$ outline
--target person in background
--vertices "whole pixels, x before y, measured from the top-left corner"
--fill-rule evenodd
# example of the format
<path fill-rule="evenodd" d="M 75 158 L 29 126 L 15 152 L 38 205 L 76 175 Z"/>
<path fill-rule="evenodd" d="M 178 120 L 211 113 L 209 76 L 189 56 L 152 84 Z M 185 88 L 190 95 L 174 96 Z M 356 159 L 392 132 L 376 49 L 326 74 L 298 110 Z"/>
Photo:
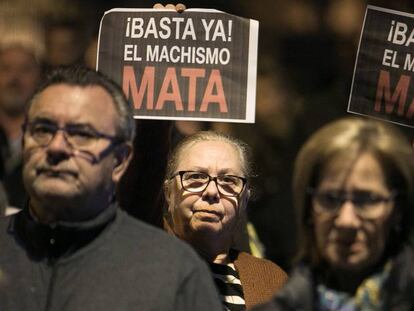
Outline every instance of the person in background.
<path fill-rule="evenodd" d="M 38 85 L 41 78 L 43 60 L 45 49 L 42 29 L 38 23 L 29 18 L 14 20 L 5 17 L 0 23 L 0 178 L 3 183 L 7 196 L 8 205 L 22 209 L 27 199 L 21 176 L 22 171 L 21 144 L 22 132 L 21 128 L 23 123 L 29 100 Z"/>
<path fill-rule="evenodd" d="M 65 67 L 51 72 L 32 99 L 24 125 L 23 148 L 23 180 L 29 196 L 28 205 L 20 212 L 10 217 L 0 218 L 0 309 L 8 310 L 220 310 L 221 306 L 210 274 L 205 264 L 188 246 L 159 229 L 151 227 L 129 216 L 119 208 L 115 198 L 115 188 L 126 169 L 132 156 L 132 143 L 135 133 L 135 124 L 132 117 L 132 110 L 119 86 L 96 71 L 80 67 Z"/>
<path fill-rule="evenodd" d="M 247 309 L 270 298 L 285 282 L 287 277 L 282 269 L 270 261 L 253 257 L 247 253 L 233 249 L 234 238 L 239 229 L 246 209 L 250 191 L 248 180 L 251 172 L 246 145 L 230 137 L 211 131 L 203 131 L 182 139 L 172 153 L 168 163 L 165 184 L 165 196 L 168 207 L 165 224 L 167 230 L 181 239 L 187 242 L 209 263 L 215 280 L 226 310 L 242 310 Z"/>
<path fill-rule="evenodd" d="M 83 56 L 86 46 L 87 41 L 86 39 L 88 31 L 81 18 L 62 18 L 58 19 L 49 19 L 46 24 L 45 31 L 46 52 L 45 61 L 47 66 L 51 68 L 63 65 L 69 65 L 80 64 L 83 60 Z M 94 56 L 96 58 L 96 52 Z"/>
<path fill-rule="evenodd" d="M 298 254 L 298 263 L 292 271 L 290 280 L 271 302 L 257 308 L 256 311 L 287 310 L 414 310 L 414 280 L 412 240 L 414 195 L 414 153 L 410 143 L 403 134 L 392 125 L 379 121 L 354 117 L 341 119 L 328 124 L 311 136 L 302 148 L 296 160 L 293 183 L 293 193 L 301 247 Z"/>

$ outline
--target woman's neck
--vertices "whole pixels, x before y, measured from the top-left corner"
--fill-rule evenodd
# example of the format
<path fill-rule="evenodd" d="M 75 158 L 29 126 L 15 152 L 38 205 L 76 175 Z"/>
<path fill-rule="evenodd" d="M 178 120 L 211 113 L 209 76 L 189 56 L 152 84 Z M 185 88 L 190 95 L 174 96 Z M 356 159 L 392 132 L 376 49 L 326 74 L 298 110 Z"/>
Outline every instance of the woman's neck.
<path fill-rule="evenodd" d="M 226 264 L 229 262 L 229 258 L 230 244 L 228 243 L 222 243 L 222 241 L 218 242 L 220 239 L 215 238 L 215 239 L 208 238 L 206 235 L 202 235 L 198 237 L 193 236 L 191 239 L 186 241 L 191 244 L 201 257 L 208 262 L 220 264 Z"/>
<path fill-rule="evenodd" d="M 195 245 L 193 243 L 193 246 L 201 257 L 208 262 L 220 264 L 225 264 L 229 263 L 229 249 L 218 249 L 210 246 L 209 244 L 208 246 L 199 244 Z"/>
<path fill-rule="evenodd" d="M 353 272 L 341 270 L 335 270 L 337 271 L 332 271 L 327 280 L 327 286 L 350 294 L 355 294 L 355 293 L 359 286 L 365 278 L 366 276 L 365 274 L 358 272 Z"/>

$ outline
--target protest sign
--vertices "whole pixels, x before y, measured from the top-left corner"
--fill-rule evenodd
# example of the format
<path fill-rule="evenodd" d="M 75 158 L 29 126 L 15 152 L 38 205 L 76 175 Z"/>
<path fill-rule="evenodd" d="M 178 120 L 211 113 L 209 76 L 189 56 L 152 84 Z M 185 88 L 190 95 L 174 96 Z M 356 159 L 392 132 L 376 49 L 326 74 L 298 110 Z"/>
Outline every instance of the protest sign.
<path fill-rule="evenodd" d="M 255 113 L 256 79 L 258 32 L 258 22 L 210 9 L 189 9 L 180 14 L 171 10 L 139 9 L 113 9 L 105 13 L 101 21 L 98 48 L 97 70 L 107 75 L 120 84 L 134 109 L 135 118 L 155 119 L 196 120 L 238 122 L 254 123 Z"/>
<path fill-rule="evenodd" d="M 414 127 L 414 88 L 410 81 L 414 75 L 414 14 L 407 13 L 373 6 L 368 6 L 366 11 L 363 28 L 360 40 L 348 108 L 349 112 L 370 116 L 406 126 Z"/>

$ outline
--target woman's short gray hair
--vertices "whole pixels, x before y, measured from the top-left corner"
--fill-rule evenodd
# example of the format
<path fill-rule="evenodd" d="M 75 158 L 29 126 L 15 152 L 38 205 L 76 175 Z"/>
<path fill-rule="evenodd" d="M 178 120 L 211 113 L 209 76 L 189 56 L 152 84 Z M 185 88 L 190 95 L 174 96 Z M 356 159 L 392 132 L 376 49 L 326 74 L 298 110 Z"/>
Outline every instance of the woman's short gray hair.
<path fill-rule="evenodd" d="M 207 141 L 220 141 L 225 142 L 234 147 L 237 151 L 240 159 L 242 170 L 243 175 L 248 178 L 252 175 L 252 171 L 250 159 L 250 151 L 247 144 L 236 138 L 220 133 L 213 131 L 201 131 L 185 138 L 179 142 L 170 155 L 169 160 L 167 165 L 166 178 L 167 180 L 169 178 L 175 173 L 178 166 L 178 162 L 181 155 L 184 150 L 198 142 Z"/>

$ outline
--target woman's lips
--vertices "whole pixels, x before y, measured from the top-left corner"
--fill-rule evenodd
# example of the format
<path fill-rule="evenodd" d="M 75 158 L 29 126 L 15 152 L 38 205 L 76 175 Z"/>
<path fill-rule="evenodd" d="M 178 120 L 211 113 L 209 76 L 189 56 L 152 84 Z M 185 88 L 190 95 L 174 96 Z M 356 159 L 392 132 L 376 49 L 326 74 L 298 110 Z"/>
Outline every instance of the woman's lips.
<path fill-rule="evenodd" d="M 335 240 L 334 242 L 336 246 L 340 249 L 344 251 L 351 252 L 356 252 L 360 250 L 364 247 L 364 243 L 360 241 L 356 240 L 352 239 L 354 240 Z"/>
<path fill-rule="evenodd" d="M 215 210 L 203 209 L 198 209 L 200 210 L 196 210 L 193 212 L 197 217 L 202 219 L 203 220 L 220 220 L 223 218 L 222 214 Z"/>

